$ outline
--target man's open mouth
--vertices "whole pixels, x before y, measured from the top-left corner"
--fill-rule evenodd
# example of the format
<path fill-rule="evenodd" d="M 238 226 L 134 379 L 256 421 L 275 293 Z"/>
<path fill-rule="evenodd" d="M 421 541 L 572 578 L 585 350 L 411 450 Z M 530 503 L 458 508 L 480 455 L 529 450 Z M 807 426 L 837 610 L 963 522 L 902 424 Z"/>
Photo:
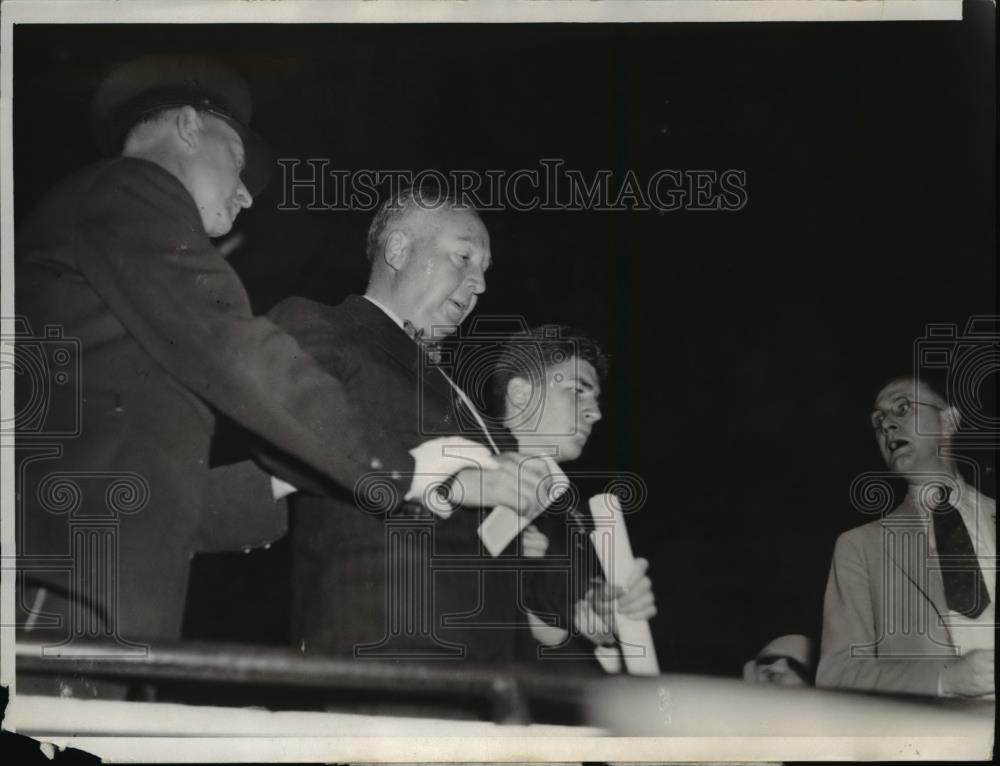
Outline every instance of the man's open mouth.
<path fill-rule="evenodd" d="M 455 306 L 456 306 L 461 313 L 464 313 L 468 305 L 467 303 L 459 301 L 455 299 L 451 299 L 450 302 Z"/>
<path fill-rule="evenodd" d="M 892 439 L 887 442 L 887 447 L 891 455 L 899 449 L 909 444 L 909 441 L 904 439 Z"/>

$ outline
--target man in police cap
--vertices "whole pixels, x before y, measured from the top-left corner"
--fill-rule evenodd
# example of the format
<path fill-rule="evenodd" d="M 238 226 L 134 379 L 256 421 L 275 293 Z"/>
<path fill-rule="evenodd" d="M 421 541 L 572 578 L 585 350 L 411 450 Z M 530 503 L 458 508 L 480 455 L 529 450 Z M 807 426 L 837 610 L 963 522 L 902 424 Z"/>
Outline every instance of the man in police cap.
<path fill-rule="evenodd" d="M 81 343 L 80 368 L 60 390 L 80 392 L 51 401 L 45 421 L 63 422 L 79 414 L 78 432 L 56 440 L 58 451 L 31 448 L 47 429 L 19 423 L 21 471 L 19 624 L 47 643 L 102 637 L 131 652 L 133 642 L 179 638 L 191 558 L 195 552 L 259 544 L 284 533 L 284 516 L 273 506 L 265 475 L 248 465 L 212 468 L 208 451 L 218 412 L 287 458 L 270 472 L 280 476 L 290 462 L 336 492 L 351 492 L 362 477 L 376 471 L 398 487 L 390 502 L 421 494 L 425 467 L 396 443 L 370 444 L 367 429 L 347 402 L 343 387 L 270 320 L 253 316 L 245 289 L 210 238 L 226 234 L 260 186 L 268 161 L 249 125 L 251 104 L 247 85 L 230 69 L 207 59 L 170 56 L 141 59 L 122 66 L 106 79 L 93 101 L 93 123 L 101 146 L 117 155 L 77 172 L 52 189 L 18 231 L 16 308 L 38 335 L 49 325 Z M 22 405 L 37 393 L 28 380 L 17 386 Z"/>

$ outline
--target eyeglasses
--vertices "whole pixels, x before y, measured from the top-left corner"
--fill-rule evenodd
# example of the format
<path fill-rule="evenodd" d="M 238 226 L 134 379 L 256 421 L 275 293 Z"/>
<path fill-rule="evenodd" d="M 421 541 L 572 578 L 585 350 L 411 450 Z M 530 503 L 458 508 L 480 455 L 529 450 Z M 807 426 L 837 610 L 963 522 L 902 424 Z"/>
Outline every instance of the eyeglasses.
<path fill-rule="evenodd" d="M 900 396 L 893 401 L 888 411 L 879 409 L 872 412 L 871 417 L 871 424 L 873 429 L 877 430 L 882 427 L 884 421 L 887 414 L 891 414 L 898 419 L 907 416 L 911 411 L 914 405 L 928 406 L 938 410 L 943 410 L 944 408 L 938 405 L 911 399 L 905 396 Z"/>

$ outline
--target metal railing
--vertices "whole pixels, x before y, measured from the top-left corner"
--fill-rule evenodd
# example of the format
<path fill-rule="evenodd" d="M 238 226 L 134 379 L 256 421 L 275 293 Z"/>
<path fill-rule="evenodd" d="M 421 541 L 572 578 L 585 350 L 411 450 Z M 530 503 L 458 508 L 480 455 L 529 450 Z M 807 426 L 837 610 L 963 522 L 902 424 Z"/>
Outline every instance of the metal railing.
<path fill-rule="evenodd" d="M 101 642 L 74 643 L 72 652 L 60 656 L 51 644 L 19 636 L 16 645 L 16 673 L 154 683 L 163 681 L 253 685 L 329 691 L 333 699 L 351 692 L 364 692 L 367 696 L 395 702 L 408 696 L 441 694 L 443 699 L 472 698 L 488 704 L 492 722 L 521 725 L 532 722 L 528 704 L 533 700 L 572 702 L 581 698 L 602 678 L 517 665 L 498 667 L 465 661 L 405 662 L 301 654 L 291 649 L 239 644 L 184 642 L 151 645 L 141 656 L 122 656 L 119 645 Z"/>

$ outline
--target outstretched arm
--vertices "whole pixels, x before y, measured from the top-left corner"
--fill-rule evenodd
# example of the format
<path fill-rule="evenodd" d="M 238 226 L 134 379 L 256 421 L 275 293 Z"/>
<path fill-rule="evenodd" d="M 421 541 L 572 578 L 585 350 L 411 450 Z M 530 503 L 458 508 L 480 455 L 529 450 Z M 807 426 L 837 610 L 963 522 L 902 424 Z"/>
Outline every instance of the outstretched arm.
<path fill-rule="evenodd" d="M 348 405 L 343 384 L 325 371 L 286 333 L 265 317 L 254 317 L 240 279 L 205 235 L 198 213 L 187 191 L 172 175 L 152 164 L 137 159 L 112 164 L 96 181 L 79 213 L 76 259 L 81 272 L 136 341 L 177 381 L 259 438 L 279 449 L 323 480 L 351 491 L 362 476 L 376 468 L 411 473 L 413 464 L 409 454 L 392 443 L 373 442 L 357 412 Z"/>

